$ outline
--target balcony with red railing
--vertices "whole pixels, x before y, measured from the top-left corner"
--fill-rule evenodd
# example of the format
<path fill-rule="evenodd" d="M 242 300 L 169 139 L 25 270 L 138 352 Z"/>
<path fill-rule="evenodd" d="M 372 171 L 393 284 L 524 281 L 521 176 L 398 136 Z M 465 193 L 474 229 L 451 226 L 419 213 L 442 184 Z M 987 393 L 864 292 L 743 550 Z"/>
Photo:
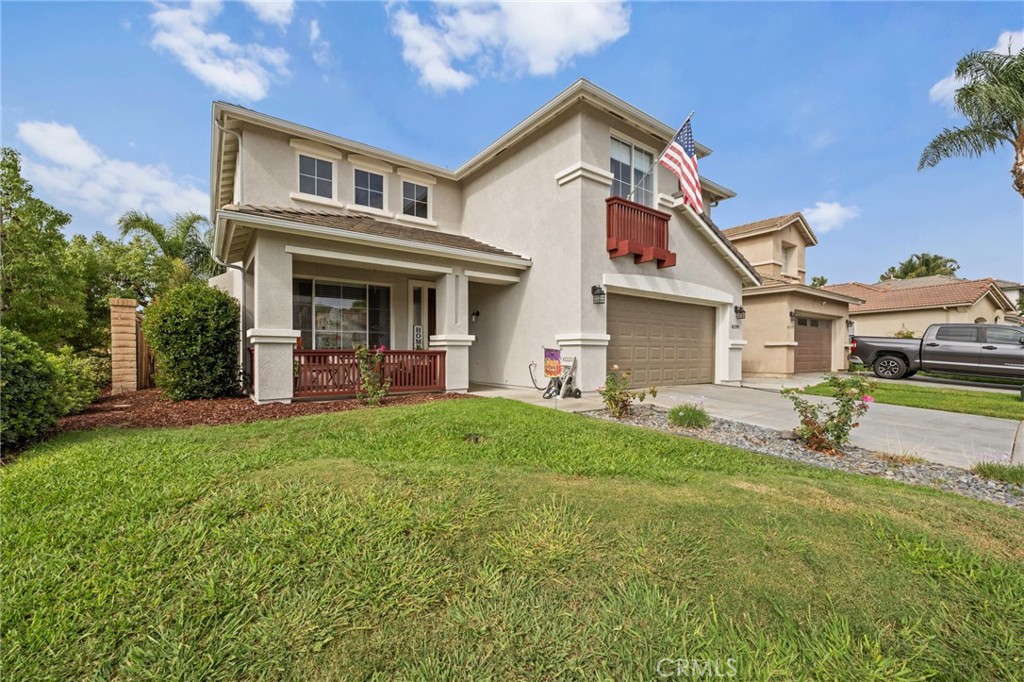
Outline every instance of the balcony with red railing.
<path fill-rule="evenodd" d="M 670 215 L 619 197 L 612 196 L 607 199 L 607 249 L 612 259 L 633 254 L 635 264 L 656 262 L 658 268 L 673 267 L 676 263 L 676 254 L 668 249 L 668 226 Z"/>
<path fill-rule="evenodd" d="M 360 379 L 359 362 L 354 350 L 307 350 L 295 349 L 294 354 L 294 398 L 351 396 L 356 394 Z M 445 351 L 411 351 L 389 350 L 383 352 L 381 371 L 383 379 L 391 379 L 389 393 L 444 392 L 446 387 L 445 364 Z"/>

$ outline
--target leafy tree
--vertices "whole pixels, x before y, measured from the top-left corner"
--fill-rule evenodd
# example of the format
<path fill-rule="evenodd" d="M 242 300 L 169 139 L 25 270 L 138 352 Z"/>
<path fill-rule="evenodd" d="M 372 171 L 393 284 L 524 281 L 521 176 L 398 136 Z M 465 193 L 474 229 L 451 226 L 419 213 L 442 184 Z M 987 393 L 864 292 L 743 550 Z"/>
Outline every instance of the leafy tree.
<path fill-rule="evenodd" d="M 83 286 L 69 254 L 63 230 L 71 220 L 70 215 L 33 196 L 33 188 L 21 175 L 20 155 L 15 149 L 3 147 L 0 160 L 0 309 L 5 327 L 19 331 L 46 349 L 55 350 L 63 344 L 69 331 L 80 328 L 85 318 Z"/>
<path fill-rule="evenodd" d="M 907 279 L 937 275 L 954 276 L 960 266 L 956 260 L 939 255 L 926 253 L 912 254 L 908 259 L 895 266 L 891 267 L 881 275 L 880 279 Z"/>
<path fill-rule="evenodd" d="M 132 210 L 125 213 L 118 221 L 122 238 L 132 235 L 140 235 L 152 240 L 163 256 L 173 262 L 173 283 L 179 285 L 189 281 L 204 281 L 222 270 L 211 257 L 209 245 L 211 233 L 207 219 L 196 212 L 178 213 L 168 225 L 161 224 L 146 213 Z"/>
<path fill-rule="evenodd" d="M 827 276 L 813 276 L 810 285 L 812 287 L 819 288 L 827 285 L 828 281 Z"/>
<path fill-rule="evenodd" d="M 70 259 L 77 269 L 83 286 L 85 318 L 79 330 L 69 341 L 76 349 L 89 349 L 105 347 L 109 344 L 109 297 L 133 298 L 145 305 L 152 301 L 155 295 L 168 287 L 172 277 L 172 262 L 161 256 L 152 240 L 137 236 L 129 241 L 113 241 L 98 231 L 90 240 L 83 235 L 74 235 L 68 247 Z"/>
<path fill-rule="evenodd" d="M 975 157 L 995 150 L 1006 142 L 1014 148 L 1015 157 L 1011 172 L 1015 190 L 1024 197 L 1024 53 L 1013 54 L 1012 44 L 1008 55 L 991 52 L 971 52 L 958 62 L 955 75 L 965 83 L 954 94 L 954 106 L 968 121 L 966 126 L 945 129 L 931 141 L 921 154 L 918 170 L 937 165 L 942 160 L 955 156 Z"/>

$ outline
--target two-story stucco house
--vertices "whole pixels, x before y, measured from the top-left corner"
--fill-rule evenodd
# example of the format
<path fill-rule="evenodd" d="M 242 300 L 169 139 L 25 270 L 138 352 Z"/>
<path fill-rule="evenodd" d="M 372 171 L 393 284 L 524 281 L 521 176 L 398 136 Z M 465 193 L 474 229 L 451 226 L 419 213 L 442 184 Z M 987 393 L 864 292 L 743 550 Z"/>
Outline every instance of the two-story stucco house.
<path fill-rule="evenodd" d="M 758 284 L 760 276 L 705 215 L 700 217 L 678 199 L 676 178 L 660 166 L 643 178 L 675 130 L 585 80 L 581 79 L 454 171 L 229 104 L 213 104 L 211 210 L 215 220 L 214 255 L 233 267 L 213 281 L 240 300 L 255 401 L 261 402 L 350 393 L 354 390 L 353 345 L 387 346 L 385 367 L 394 391 L 469 389 L 470 385 L 530 386 L 529 364 L 542 359 L 543 347 L 556 347 L 577 358 L 579 385 L 586 391 L 600 385 L 612 363 L 632 370 L 637 385 L 739 381 L 741 374 L 742 329 L 735 317 L 745 286 Z M 735 194 L 702 177 L 706 207 Z M 711 152 L 698 144 L 701 157 Z"/>
<path fill-rule="evenodd" d="M 806 250 L 819 242 L 804 216 L 797 212 L 730 228 L 723 231 L 762 276 L 763 284 L 744 289 L 747 345 L 743 354 L 743 372 L 748 375 L 785 377 L 796 373 L 845 370 L 847 364 L 848 346 L 847 342 L 850 305 L 863 302 L 851 295 L 808 286 L 806 282 Z"/>

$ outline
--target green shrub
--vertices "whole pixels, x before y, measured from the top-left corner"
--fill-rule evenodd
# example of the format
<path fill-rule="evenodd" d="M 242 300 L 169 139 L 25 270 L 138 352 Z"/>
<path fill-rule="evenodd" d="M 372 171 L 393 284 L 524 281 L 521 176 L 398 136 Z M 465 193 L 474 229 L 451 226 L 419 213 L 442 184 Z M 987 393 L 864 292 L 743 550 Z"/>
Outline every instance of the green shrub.
<path fill-rule="evenodd" d="M 361 345 L 356 347 L 355 352 L 359 364 L 360 380 L 356 396 L 365 404 L 371 406 L 378 406 L 382 399 L 388 395 L 391 383 L 391 378 L 384 379 L 382 371 L 385 346 L 380 346 L 372 350 L 366 346 Z"/>
<path fill-rule="evenodd" d="M 61 414 L 76 414 L 81 412 L 99 396 L 102 387 L 106 382 L 103 370 L 93 358 L 75 354 L 70 346 L 65 346 L 56 354 L 48 356 L 55 371 L 57 397 L 61 404 Z"/>
<path fill-rule="evenodd" d="M 190 283 L 171 291 L 149 306 L 143 324 L 143 331 L 156 356 L 156 383 L 173 400 L 212 398 L 237 394 L 239 389 L 238 344 L 239 309 L 235 300 L 225 292 L 200 283 Z"/>
<path fill-rule="evenodd" d="M 38 437 L 51 429 L 62 412 L 62 404 L 57 391 L 57 373 L 50 357 L 36 344 L 21 333 L 5 328 L 0 328 L 0 443 L 5 448 L 21 444 Z"/>
<path fill-rule="evenodd" d="M 866 412 L 873 399 L 868 393 L 873 386 L 872 382 L 858 376 L 844 378 L 837 375 L 828 375 L 825 382 L 832 390 L 835 400 L 831 403 L 815 403 L 802 398 L 798 389 L 784 389 L 781 393 L 793 402 L 800 419 L 800 424 L 795 430 L 796 435 L 800 438 L 813 450 L 836 455 L 837 450 L 848 441 L 850 432 L 860 424 L 856 420 Z"/>
<path fill-rule="evenodd" d="M 654 398 L 657 394 L 657 387 L 635 390 L 629 390 L 631 371 L 619 371 L 618 365 L 613 365 L 612 371 L 608 373 L 604 384 L 596 389 L 613 417 L 620 418 L 628 415 L 634 400 L 643 402 L 649 393 Z"/>
<path fill-rule="evenodd" d="M 674 425 L 685 428 L 700 429 L 707 428 L 711 423 L 711 417 L 703 406 L 691 403 L 685 403 L 674 406 L 668 413 L 668 422 Z"/>

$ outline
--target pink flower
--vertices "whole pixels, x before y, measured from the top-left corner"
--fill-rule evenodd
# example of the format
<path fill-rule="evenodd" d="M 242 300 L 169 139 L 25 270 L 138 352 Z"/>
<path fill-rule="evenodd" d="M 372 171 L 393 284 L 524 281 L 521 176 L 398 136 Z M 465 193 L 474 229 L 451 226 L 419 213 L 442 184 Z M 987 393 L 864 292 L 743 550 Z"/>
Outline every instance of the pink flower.
<path fill-rule="evenodd" d="M 875 399 L 871 396 L 869 395 L 866 395 L 862 396 L 862 401 L 866 403 L 873 403 Z"/>
<path fill-rule="evenodd" d="M 617 371 L 619 370 L 619 366 L 616 364 L 614 364 L 611 369 L 613 370 L 611 371 Z"/>

